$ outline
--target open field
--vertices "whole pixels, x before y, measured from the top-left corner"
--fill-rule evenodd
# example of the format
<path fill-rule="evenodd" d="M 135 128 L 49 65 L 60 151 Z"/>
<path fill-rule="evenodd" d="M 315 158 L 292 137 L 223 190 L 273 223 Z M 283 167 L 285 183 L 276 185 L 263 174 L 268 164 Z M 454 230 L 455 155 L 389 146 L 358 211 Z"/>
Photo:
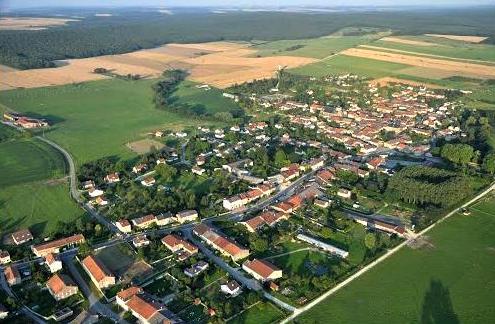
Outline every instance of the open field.
<path fill-rule="evenodd" d="M 454 40 L 472 43 L 479 43 L 487 39 L 489 37 L 473 36 L 467 36 L 453 35 L 433 34 L 424 34 L 427 36 L 444 38 Z"/>
<path fill-rule="evenodd" d="M 39 182 L 16 185 L 5 187 L 0 187 L 0 213 L 2 218 L 1 233 L 8 233 L 20 229 L 29 227 L 34 236 L 47 236 L 50 232 L 54 230 L 58 221 L 69 222 L 73 221 L 78 218 L 83 217 L 84 212 L 70 199 L 69 192 L 68 183 L 65 181 L 62 182 L 49 184 L 45 182 Z"/>
<path fill-rule="evenodd" d="M 106 156 L 114 155 L 125 158 L 136 156 L 125 144 L 143 138 L 146 133 L 159 129 L 181 129 L 185 127 L 208 124 L 208 122 L 187 117 L 169 111 L 156 109 L 152 101 L 153 92 L 151 87 L 155 80 L 128 81 L 117 79 L 112 79 L 81 84 L 44 88 L 15 90 L 0 92 L 0 102 L 14 110 L 46 118 L 54 125 L 45 132 L 46 137 L 60 144 L 70 152 L 79 164 Z"/>
<path fill-rule="evenodd" d="M 390 42 L 396 43 L 403 44 L 418 46 L 434 46 L 435 44 L 418 40 L 413 40 L 397 37 L 385 37 L 380 39 L 381 41 Z"/>
<path fill-rule="evenodd" d="M 141 155 L 150 152 L 154 147 L 157 151 L 158 150 L 162 149 L 165 145 L 155 140 L 149 139 L 143 139 L 137 141 L 131 142 L 126 144 L 127 147 L 137 154 Z"/>
<path fill-rule="evenodd" d="M 349 56 L 365 58 L 381 61 L 396 63 L 437 70 L 447 71 L 455 75 L 478 78 L 487 79 L 495 77 L 495 66 L 477 64 L 447 60 L 409 55 L 361 48 L 352 48 L 342 52 L 342 54 Z"/>
<path fill-rule="evenodd" d="M 113 273 L 118 276 L 122 275 L 131 267 L 134 262 L 134 256 L 132 250 L 124 243 L 119 244 L 111 246 L 98 251 L 96 255 L 101 262 Z"/>
<path fill-rule="evenodd" d="M 491 200 L 474 205 L 472 216 L 456 215 L 438 226 L 429 233 L 428 241 L 430 246 L 418 249 L 404 248 L 392 257 L 380 264 L 336 294 L 297 318 L 297 323 L 315 323 L 324 322 L 347 323 L 477 323 L 489 323 L 495 316 L 495 309 L 492 302 L 495 298 L 495 239 L 493 235 L 495 228 L 495 200 L 492 195 Z"/>
<path fill-rule="evenodd" d="M 60 154 L 48 145 L 36 139 L 21 139 L 0 143 L 0 187 L 6 187 L 12 185 L 47 179 L 58 176 L 63 176 L 65 173 L 65 162 Z"/>
<path fill-rule="evenodd" d="M 392 83 L 397 83 L 409 85 L 417 87 L 421 86 L 425 86 L 432 89 L 438 89 L 445 88 L 441 86 L 436 84 L 429 83 L 425 83 L 417 81 L 410 80 L 397 78 L 393 77 L 384 77 L 382 78 L 375 79 L 371 81 L 370 80 L 370 84 L 376 85 L 382 87 Z"/>
<path fill-rule="evenodd" d="M 49 18 L 27 17 L 2 17 L 0 20 L 0 31 L 3 30 L 41 30 L 45 29 L 49 27 L 65 25 L 69 22 L 79 21 L 75 19 L 55 18 Z"/>
<path fill-rule="evenodd" d="M 133 52 L 125 54 L 100 56 L 81 59 L 72 59 L 59 62 L 60 67 L 18 71 L 4 72 L 0 84 L 0 90 L 6 90 L 16 88 L 30 88 L 69 84 L 109 78 L 109 76 L 92 73 L 96 67 L 105 68 L 118 75 L 137 74 L 151 78 L 160 76 L 163 71 L 169 68 L 182 68 L 190 71 L 190 80 L 206 83 L 223 88 L 236 83 L 271 77 L 280 65 L 294 67 L 314 62 L 316 59 L 292 56 L 253 57 L 256 51 L 248 48 L 248 43 L 213 42 L 200 44 L 169 44 L 158 48 Z"/>
<path fill-rule="evenodd" d="M 273 323 L 283 318 L 283 313 L 276 307 L 272 304 L 267 302 L 261 302 L 243 312 L 238 315 L 227 322 L 227 323 L 232 324 L 252 324 L 269 323 Z"/>

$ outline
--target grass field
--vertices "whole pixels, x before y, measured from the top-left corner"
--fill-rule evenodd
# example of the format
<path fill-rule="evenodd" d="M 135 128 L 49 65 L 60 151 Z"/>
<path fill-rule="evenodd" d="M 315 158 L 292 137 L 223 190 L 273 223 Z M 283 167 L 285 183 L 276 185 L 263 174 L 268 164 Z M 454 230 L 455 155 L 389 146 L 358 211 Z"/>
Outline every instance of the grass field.
<path fill-rule="evenodd" d="M 319 323 L 323 322 L 346 323 L 490 323 L 495 317 L 495 309 L 492 304 L 495 299 L 495 238 L 492 234 L 495 230 L 495 197 L 476 205 L 471 216 L 456 215 L 438 226 L 427 235 L 431 246 L 418 249 L 405 248 L 386 261 L 380 264 L 339 292 L 297 318 L 297 323 Z"/>
<path fill-rule="evenodd" d="M 119 276 L 125 273 L 133 264 L 135 259 L 133 253 L 130 248 L 126 244 L 122 243 L 123 244 L 114 245 L 103 249 L 98 251 L 96 255 L 107 267 L 111 272 Z"/>
<path fill-rule="evenodd" d="M 267 302 L 261 302 L 241 313 L 237 316 L 228 321 L 227 323 L 232 324 L 254 324 L 269 323 L 273 323 L 279 320 L 283 317 L 283 313 L 276 307 L 272 304 Z"/>
<path fill-rule="evenodd" d="M 46 144 L 36 139 L 21 139 L 0 143 L 0 187 L 47 179 L 64 175 L 66 170 L 65 162 L 61 154 Z"/>
<path fill-rule="evenodd" d="M 308 57 L 321 59 L 345 49 L 372 42 L 376 38 L 376 34 L 365 36 L 356 36 L 334 37 L 326 37 L 310 39 L 294 40 L 284 40 L 268 42 L 251 47 L 258 50 L 257 55 L 263 56 L 286 55 Z"/>
<path fill-rule="evenodd" d="M 117 79 L 111 79 L 63 86 L 33 89 L 25 89 L 0 92 L 0 103 L 14 110 L 28 113 L 34 116 L 42 116 L 50 120 L 53 125 L 50 130 L 46 132 L 46 136 L 64 147 L 72 154 L 78 164 L 97 159 L 102 157 L 115 155 L 126 158 L 134 156 L 133 152 L 125 146 L 126 142 L 131 142 L 158 128 L 173 129 L 196 125 L 205 121 L 196 120 L 190 117 L 184 117 L 172 112 L 155 109 L 152 99 L 153 93 L 151 87 L 155 80 L 128 81 Z"/>
<path fill-rule="evenodd" d="M 402 69 L 409 67 L 409 66 L 402 64 L 386 62 L 363 58 L 352 57 L 340 55 L 336 55 L 316 63 L 310 64 L 305 66 L 289 70 L 293 73 L 319 77 L 329 75 L 352 73 L 371 78 L 377 78 L 392 75 Z"/>
<path fill-rule="evenodd" d="M 69 222 L 83 216 L 84 212 L 70 199 L 68 185 L 66 181 L 59 183 L 55 183 L 48 184 L 41 182 L 30 183 L 10 186 L 0 188 L 0 214 L 2 218 L 2 223 L 0 227 L 2 233 L 10 232 L 21 228 L 25 228 L 29 227 L 35 237 L 40 235 L 45 236 L 55 229 L 57 221 Z"/>

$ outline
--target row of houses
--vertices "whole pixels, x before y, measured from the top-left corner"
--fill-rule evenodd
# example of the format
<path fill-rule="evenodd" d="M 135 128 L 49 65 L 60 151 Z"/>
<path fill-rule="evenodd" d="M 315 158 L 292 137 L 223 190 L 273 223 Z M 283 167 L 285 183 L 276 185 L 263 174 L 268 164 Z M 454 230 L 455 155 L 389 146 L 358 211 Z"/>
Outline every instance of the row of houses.
<path fill-rule="evenodd" d="M 132 219 L 131 222 L 126 219 L 122 219 L 115 222 L 116 227 L 123 233 L 129 233 L 132 231 L 132 227 L 139 229 L 144 229 L 148 228 L 153 225 L 160 226 L 165 226 L 170 224 L 175 223 L 183 224 L 187 222 L 192 222 L 197 220 L 199 216 L 196 210 L 185 210 L 172 215 L 171 213 L 167 213 L 158 215 L 151 214 L 136 218 Z"/>
<path fill-rule="evenodd" d="M 234 261 L 240 260 L 248 257 L 250 253 L 249 249 L 243 247 L 231 239 L 226 237 L 209 226 L 202 223 L 195 226 L 192 232 L 199 237 L 216 250 L 220 252 L 221 254 L 230 258 Z"/>

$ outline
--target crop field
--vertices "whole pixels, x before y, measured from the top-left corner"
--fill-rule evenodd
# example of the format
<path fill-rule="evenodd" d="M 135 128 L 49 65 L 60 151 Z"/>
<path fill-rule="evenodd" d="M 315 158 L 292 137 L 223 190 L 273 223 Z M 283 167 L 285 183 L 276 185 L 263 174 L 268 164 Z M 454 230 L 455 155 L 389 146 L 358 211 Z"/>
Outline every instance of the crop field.
<path fill-rule="evenodd" d="M 44 117 L 52 123 L 51 129 L 45 132 L 46 137 L 60 144 L 70 152 L 78 164 L 104 157 L 113 155 L 125 158 L 136 156 L 125 144 L 142 138 L 149 132 L 159 129 L 181 129 L 185 127 L 208 124 L 203 120 L 197 120 L 168 111 L 156 109 L 152 101 L 153 92 L 151 87 L 155 80 L 128 81 L 117 79 L 111 79 L 80 84 L 55 87 L 6 91 L 0 92 L 0 102 L 14 110 Z"/>
<path fill-rule="evenodd" d="M 65 25 L 69 22 L 77 21 L 79 20 L 73 19 L 56 18 L 40 17 L 2 17 L 0 20 L 0 30 L 40 30 L 48 28 L 48 27 Z"/>
<path fill-rule="evenodd" d="M 0 187 L 0 213 L 2 218 L 1 233 L 8 233 L 19 229 L 29 227 L 34 236 L 47 236 L 50 232 L 54 230 L 58 221 L 70 222 L 84 216 L 84 211 L 77 206 L 70 198 L 68 185 L 66 181 L 57 182 L 55 180 L 51 183 L 38 182 L 9 186 L 4 186 Z"/>
<path fill-rule="evenodd" d="M 327 299 L 296 319 L 298 323 L 315 323 L 324 322 L 347 323 L 432 323 L 489 323 L 495 316 L 495 309 L 492 302 L 495 298 L 495 238 L 492 234 L 495 230 L 495 196 L 471 207 L 472 212 L 471 216 L 455 215 L 429 232 L 423 247 L 414 249 L 407 247 L 354 281 L 335 295 Z"/>
<path fill-rule="evenodd" d="M 36 139 L 21 139 L 0 143 L 0 187 L 47 179 L 55 177 L 64 176 L 66 167 L 62 156 L 56 151 L 46 144 Z"/>
<path fill-rule="evenodd" d="M 0 81 L 0 90 L 7 90 L 17 88 L 31 88 L 70 84 L 110 78 L 109 76 L 93 73 L 95 68 L 104 68 L 118 75 L 138 74 L 144 77 L 153 78 L 159 77 L 164 70 L 171 68 L 180 68 L 188 70 L 192 81 L 200 82 L 223 88 L 234 84 L 273 76 L 279 65 L 293 67 L 315 62 L 314 58 L 291 56 L 253 57 L 256 51 L 248 48 L 248 43 L 218 42 L 213 43 L 191 44 L 169 44 L 156 49 L 142 50 L 125 54 L 100 56 L 81 59 L 72 59 L 59 62 L 60 67 L 4 72 Z"/>
<path fill-rule="evenodd" d="M 284 315 L 282 311 L 272 304 L 268 302 L 260 302 L 248 309 L 239 314 L 235 317 L 228 321 L 227 323 L 232 324 L 250 324 L 269 323 L 273 323 L 281 319 Z"/>

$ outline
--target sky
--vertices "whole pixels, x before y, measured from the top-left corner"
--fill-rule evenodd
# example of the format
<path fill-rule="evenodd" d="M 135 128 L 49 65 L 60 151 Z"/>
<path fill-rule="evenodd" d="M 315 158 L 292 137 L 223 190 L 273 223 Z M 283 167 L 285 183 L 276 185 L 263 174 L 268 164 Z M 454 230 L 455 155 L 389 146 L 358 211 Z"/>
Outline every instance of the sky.
<path fill-rule="evenodd" d="M 371 1 L 367 0 L 275 0 L 268 1 L 264 0 L 162 0 L 86 0 L 82 1 L 72 0 L 0 0 L 0 8 L 7 9 L 38 7 L 65 7 L 63 6 L 76 7 L 109 6 L 115 7 L 118 6 L 161 6 L 165 7 L 192 6 L 242 7 L 285 6 L 321 6 L 325 7 L 340 6 L 418 6 L 441 6 L 443 5 L 450 6 L 495 5 L 495 0 L 375 0 Z"/>

